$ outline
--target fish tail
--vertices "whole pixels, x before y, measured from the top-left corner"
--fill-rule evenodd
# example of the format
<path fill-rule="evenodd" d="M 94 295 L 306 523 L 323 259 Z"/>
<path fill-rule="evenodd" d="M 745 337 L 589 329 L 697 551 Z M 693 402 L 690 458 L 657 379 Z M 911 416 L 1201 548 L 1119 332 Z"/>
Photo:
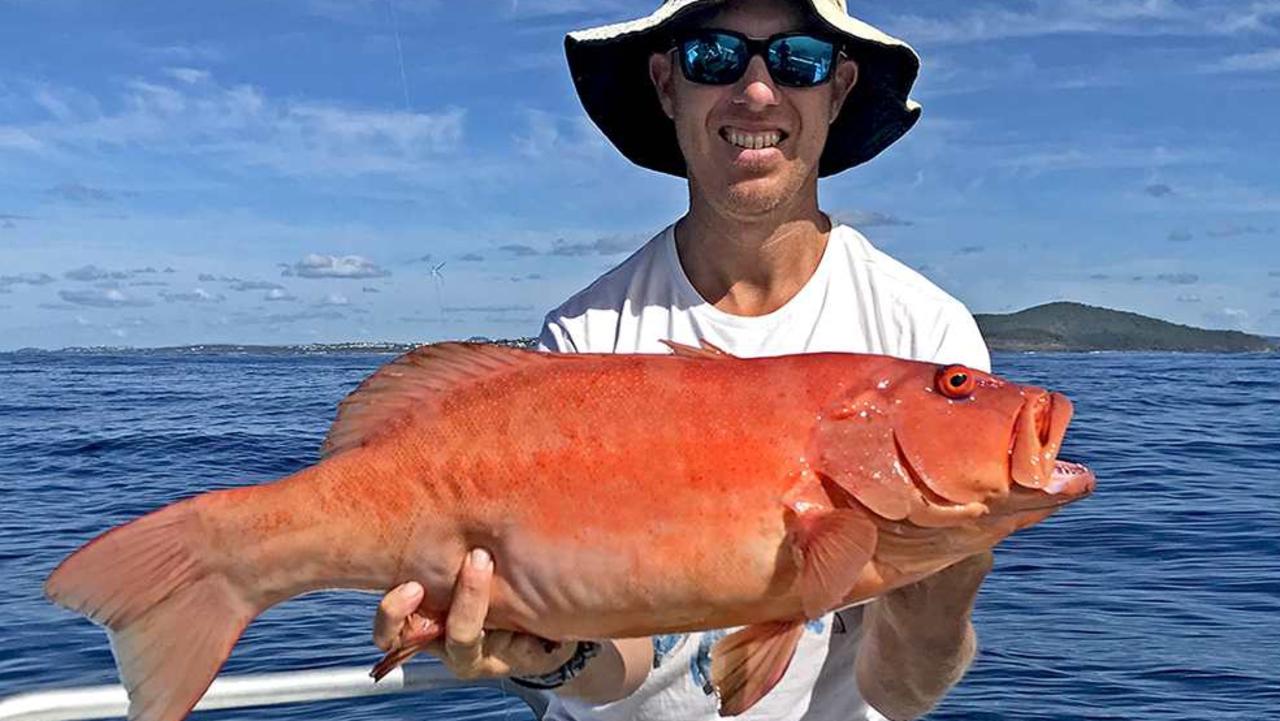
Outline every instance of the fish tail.
<path fill-rule="evenodd" d="M 185 717 L 207 689 L 249 622 L 263 610 L 216 565 L 217 554 L 200 511 L 214 494 L 207 494 L 166 507 L 100 536 L 63 561 L 45 583 L 45 593 L 53 602 L 84 614 L 107 628 L 119 672 L 130 699 L 128 719 L 151 721 L 175 721 Z"/>

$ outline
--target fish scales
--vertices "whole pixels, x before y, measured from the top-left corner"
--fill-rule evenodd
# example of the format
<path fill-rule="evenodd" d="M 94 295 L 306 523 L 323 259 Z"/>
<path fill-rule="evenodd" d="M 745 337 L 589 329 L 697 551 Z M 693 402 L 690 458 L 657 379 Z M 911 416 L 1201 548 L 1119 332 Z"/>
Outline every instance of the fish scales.
<path fill-rule="evenodd" d="M 774 583 L 789 581 L 795 572 L 789 563 L 777 568 L 777 548 L 786 532 L 781 499 L 804 457 L 805 433 L 814 416 L 797 367 L 742 364 L 731 373 L 716 373 L 698 365 L 602 362 L 569 364 L 546 383 L 528 384 L 514 378 L 479 384 L 446 406 L 441 414 L 404 428 L 402 433 L 420 435 L 447 457 L 467 459 L 450 470 L 473 480 L 470 487 L 482 502 L 460 502 L 451 510 L 423 521 L 453 528 L 465 540 L 459 547 L 486 546 L 495 553 L 499 581 L 492 612 L 500 619 L 506 594 L 541 599 L 554 595 L 532 587 L 570 587 L 583 576 L 593 581 L 557 598 L 560 606 L 511 601 L 533 615 L 512 617 L 508 623 L 554 638 L 573 634 L 616 636 L 635 631 L 658 608 L 675 615 L 679 604 L 695 607 L 685 615 L 700 618 L 708 606 L 756 601 Z M 428 582 L 428 598 L 447 600 L 454 576 L 449 572 Z M 641 596 L 647 602 L 618 615 L 620 597 Z M 573 414 L 551 414 L 547 408 L 574 407 Z M 500 425 L 486 422 L 500 411 L 506 416 Z M 524 570 L 508 580 L 506 568 Z"/>

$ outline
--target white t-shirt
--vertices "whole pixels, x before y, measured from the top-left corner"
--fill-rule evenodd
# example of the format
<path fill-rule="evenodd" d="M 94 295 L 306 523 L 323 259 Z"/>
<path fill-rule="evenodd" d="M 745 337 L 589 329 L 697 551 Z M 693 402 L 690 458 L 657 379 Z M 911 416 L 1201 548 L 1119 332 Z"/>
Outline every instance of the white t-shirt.
<path fill-rule="evenodd" d="M 788 303 L 770 314 L 754 317 L 735 316 L 719 310 L 699 296 L 679 263 L 673 225 L 649 241 L 632 256 L 548 314 L 539 342 L 541 349 L 558 352 L 669 353 L 659 341 L 668 340 L 696 346 L 700 338 L 742 358 L 813 352 L 873 353 L 941 363 L 962 363 L 984 371 L 990 368 L 989 354 L 974 320 L 964 306 L 916 272 L 874 248 L 857 230 L 836 224 L 814 275 Z M 857 648 L 861 608 L 852 608 L 808 623 L 788 671 L 776 687 L 740 719 L 780 721 L 841 721 L 884 718 L 861 699 L 854 677 L 853 664 Z M 710 648 L 725 631 L 655 637 L 655 665 L 643 685 L 629 697 L 605 706 L 593 706 L 574 699 L 554 696 L 545 718 L 556 721 L 718 721 L 716 700 L 710 689 Z"/>

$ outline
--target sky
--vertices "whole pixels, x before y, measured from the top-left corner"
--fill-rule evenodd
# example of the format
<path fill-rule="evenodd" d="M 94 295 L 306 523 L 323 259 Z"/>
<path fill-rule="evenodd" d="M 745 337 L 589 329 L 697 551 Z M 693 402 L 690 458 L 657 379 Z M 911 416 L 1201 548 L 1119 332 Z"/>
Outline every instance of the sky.
<path fill-rule="evenodd" d="M 564 32 L 648 14 L 656 0 L 230 0 L 215 3 L 165 0 L 0 0 L 0 350 L 36 347 L 429 340 L 536 335 L 543 315 L 681 215 L 687 203 L 683 181 L 630 166 L 585 117 L 564 66 Z M 924 273 L 976 312 L 1007 312 L 1054 300 L 1075 300 L 1201 326 L 1280 334 L 1280 0 L 850 0 L 855 14 L 914 45 L 924 64 L 913 96 L 925 107 L 920 125 L 875 161 L 821 183 L 822 208 L 861 229 L 878 247 Z"/>

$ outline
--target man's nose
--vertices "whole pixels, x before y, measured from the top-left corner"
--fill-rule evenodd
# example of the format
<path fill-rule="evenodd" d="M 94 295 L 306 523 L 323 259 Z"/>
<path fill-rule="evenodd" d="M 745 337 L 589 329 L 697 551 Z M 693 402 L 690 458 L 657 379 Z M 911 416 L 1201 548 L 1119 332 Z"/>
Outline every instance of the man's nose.
<path fill-rule="evenodd" d="M 763 58 L 757 55 L 751 58 L 743 77 L 738 81 L 739 88 L 734 103 L 746 106 L 748 110 L 757 111 L 762 110 L 770 106 L 777 105 L 779 101 L 779 89 L 770 75 Z"/>

